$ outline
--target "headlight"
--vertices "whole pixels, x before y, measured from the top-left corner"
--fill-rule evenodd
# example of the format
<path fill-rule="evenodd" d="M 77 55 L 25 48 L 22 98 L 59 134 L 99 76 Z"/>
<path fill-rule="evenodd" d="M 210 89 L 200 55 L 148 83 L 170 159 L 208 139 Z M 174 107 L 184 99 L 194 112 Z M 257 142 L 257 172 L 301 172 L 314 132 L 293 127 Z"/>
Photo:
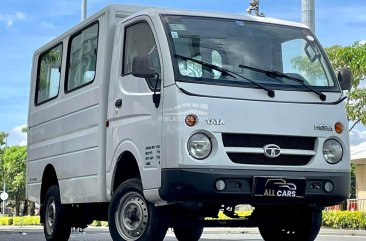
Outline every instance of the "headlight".
<path fill-rule="evenodd" d="M 335 164 L 339 162 L 341 159 L 343 155 L 343 150 L 342 146 L 338 141 L 333 139 L 328 139 L 330 140 L 325 141 L 323 145 L 323 154 L 326 161 L 331 164 Z"/>
<path fill-rule="evenodd" d="M 196 133 L 191 136 L 188 141 L 188 150 L 190 155 L 195 158 L 201 160 L 206 158 L 210 155 L 212 148 L 212 146 L 210 138 L 206 135 L 202 133 Z"/>

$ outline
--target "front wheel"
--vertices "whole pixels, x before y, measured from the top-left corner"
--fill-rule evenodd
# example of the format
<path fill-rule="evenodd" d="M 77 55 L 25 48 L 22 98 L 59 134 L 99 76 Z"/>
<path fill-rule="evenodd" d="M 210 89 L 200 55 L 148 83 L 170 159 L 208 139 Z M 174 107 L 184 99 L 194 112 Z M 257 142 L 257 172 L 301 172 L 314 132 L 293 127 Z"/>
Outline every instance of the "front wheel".
<path fill-rule="evenodd" d="M 322 219 L 322 214 L 321 210 L 317 209 L 305 208 L 293 209 L 290 208 L 281 210 L 280 212 L 271 212 L 272 217 L 268 216 L 269 219 L 276 220 L 275 222 L 265 223 L 261 223 L 258 228 L 262 236 L 265 241 L 314 241 L 318 234 L 321 227 Z M 278 219 L 277 215 L 281 215 L 282 212 L 282 219 Z"/>
<path fill-rule="evenodd" d="M 200 238 L 203 232 L 203 227 L 174 227 L 174 233 L 178 241 L 198 241 Z"/>
<path fill-rule="evenodd" d="M 163 209 L 155 207 L 152 203 L 150 203 L 144 198 L 141 180 L 137 179 L 130 179 L 121 184 L 115 192 L 110 204 L 108 217 L 109 223 L 109 227 L 112 238 L 115 241 L 162 241 L 164 238 L 168 228 L 165 220 Z"/>
<path fill-rule="evenodd" d="M 69 239 L 71 231 L 71 227 L 67 219 L 67 213 L 68 211 L 65 206 L 61 204 L 59 188 L 57 185 L 52 185 L 48 190 L 45 196 L 44 203 L 44 209 L 43 213 L 44 221 L 44 231 L 45 237 L 47 241 L 66 241 Z"/>

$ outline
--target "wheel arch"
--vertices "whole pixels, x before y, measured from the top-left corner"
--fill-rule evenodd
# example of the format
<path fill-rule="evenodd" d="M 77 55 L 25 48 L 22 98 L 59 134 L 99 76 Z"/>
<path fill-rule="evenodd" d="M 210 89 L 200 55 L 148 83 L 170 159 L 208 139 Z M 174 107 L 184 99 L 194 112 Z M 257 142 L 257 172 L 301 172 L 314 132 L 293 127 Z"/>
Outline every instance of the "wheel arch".
<path fill-rule="evenodd" d="M 42 179 L 41 189 L 40 196 L 40 205 L 41 211 L 40 209 L 41 216 L 40 214 L 41 219 L 41 223 L 43 223 L 44 219 L 43 215 L 42 214 L 43 210 L 44 200 L 47 190 L 52 186 L 55 185 L 59 186 L 58 181 L 57 175 L 55 169 L 52 164 L 48 164 L 45 168 L 43 172 Z"/>
<path fill-rule="evenodd" d="M 112 181 L 111 190 L 113 193 L 120 185 L 120 184 L 129 179 L 134 178 L 141 178 L 141 174 L 137 159 L 136 158 L 134 154 L 133 154 L 129 151 L 124 151 L 124 152 L 120 154 L 117 160 L 117 161 L 113 175 Z"/>
<path fill-rule="evenodd" d="M 151 168 L 150 167 L 145 168 L 144 164 L 145 158 L 145 148 L 140 149 L 133 141 L 128 139 L 121 142 L 115 150 L 112 161 L 110 165 L 109 172 L 107 172 L 107 198 L 111 200 L 114 192 L 118 187 L 121 183 L 130 178 L 140 178 L 143 186 L 145 198 L 146 198 L 151 202 L 159 201 L 161 200 L 157 190 L 158 187 L 160 187 L 161 177 L 161 170 L 159 167 L 155 168 Z"/>

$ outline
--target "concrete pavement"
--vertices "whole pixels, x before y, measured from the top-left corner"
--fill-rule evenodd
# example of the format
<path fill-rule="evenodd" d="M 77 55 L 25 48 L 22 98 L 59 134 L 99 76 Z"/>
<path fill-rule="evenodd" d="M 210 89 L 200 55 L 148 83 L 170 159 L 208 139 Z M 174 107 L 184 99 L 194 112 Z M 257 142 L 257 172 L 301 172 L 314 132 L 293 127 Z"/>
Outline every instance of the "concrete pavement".
<path fill-rule="evenodd" d="M 259 230 L 256 228 L 205 228 L 204 232 L 208 234 L 222 233 L 243 234 L 259 234 Z M 323 228 L 319 231 L 321 235 L 340 235 L 353 236 L 366 237 L 366 230 L 355 230 L 335 229 L 331 229 Z M 0 226 L 0 232 L 14 232 L 19 231 L 20 233 L 37 232 L 43 230 L 43 226 Z M 97 232 L 99 231 L 104 232 L 109 231 L 107 227 L 89 227 L 84 231 L 89 232 Z"/>

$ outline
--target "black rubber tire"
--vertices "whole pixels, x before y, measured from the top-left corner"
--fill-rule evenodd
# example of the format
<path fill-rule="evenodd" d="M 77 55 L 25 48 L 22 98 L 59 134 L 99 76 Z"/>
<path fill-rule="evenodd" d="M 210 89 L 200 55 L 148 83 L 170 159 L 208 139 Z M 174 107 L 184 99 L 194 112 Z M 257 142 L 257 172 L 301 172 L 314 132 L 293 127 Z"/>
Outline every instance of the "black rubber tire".
<path fill-rule="evenodd" d="M 67 215 L 68 209 L 63 205 L 61 203 L 59 187 L 57 185 L 53 185 L 47 190 L 44 201 L 43 217 L 44 223 L 44 234 L 47 241 L 65 241 L 69 240 L 70 235 L 71 231 L 71 227 L 67 219 Z"/>
<path fill-rule="evenodd" d="M 317 209 L 304 208 L 299 210 L 293 210 L 293 216 L 287 214 L 288 220 L 278 223 L 269 225 L 267 224 L 260 224 L 258 228 L 262 236 L 265 241 L 314 241 L 316 238 L 320 230 L 322 222 L 322 214 L 321 210 Z M 291 213 L 291 208 L 286 212 Z"/>
<path fill-rule="evenodd" d="M 175 236 L 178 241 L 197 241 L 200 239 L 203 232 L 203 227 L 173 227 Z"/>
<path fill-rule="evenodd" d="M 122 183 L 114 193 L 109 208 L 108 218 L 109 224 L 109 228 L 111 236 L 114 241 L 162 241 L 165 237 L 168 228 L 163 207 L 156 207 L 145 199 L 143 195 L 143 187 L 140 179 L 134 178 L 135 179 L 130 179 Z"/>

